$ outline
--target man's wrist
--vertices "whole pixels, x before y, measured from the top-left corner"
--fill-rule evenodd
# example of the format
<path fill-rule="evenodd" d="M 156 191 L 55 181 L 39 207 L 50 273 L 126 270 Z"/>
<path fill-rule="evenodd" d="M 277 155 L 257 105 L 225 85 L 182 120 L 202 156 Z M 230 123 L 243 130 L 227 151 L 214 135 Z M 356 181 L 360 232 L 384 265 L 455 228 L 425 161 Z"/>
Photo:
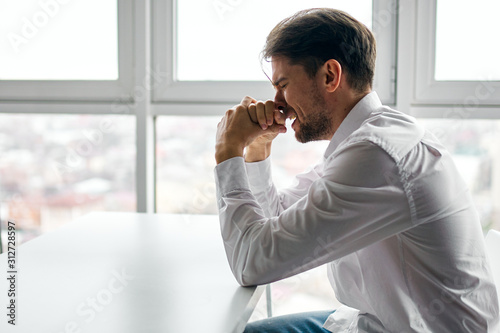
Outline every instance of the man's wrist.
<path fill-rule="evenodd" d="M 215 157 L 217 165 L 231 158 L 236 157 L 243 157 L 243 154 L 244 148 L 235 146 L 227 146 L 217 147 L 216 145 Z"/>
<path fill-rule="evenodd" d="M 249 163 L 262 161 L 266 159 L 270 156 L 271 150 L 271 146 L 272 142 L 268 142 L 268 143 L 261 145 L 249 145 L 246 150 L 245 155 L 245 162 Z"/>

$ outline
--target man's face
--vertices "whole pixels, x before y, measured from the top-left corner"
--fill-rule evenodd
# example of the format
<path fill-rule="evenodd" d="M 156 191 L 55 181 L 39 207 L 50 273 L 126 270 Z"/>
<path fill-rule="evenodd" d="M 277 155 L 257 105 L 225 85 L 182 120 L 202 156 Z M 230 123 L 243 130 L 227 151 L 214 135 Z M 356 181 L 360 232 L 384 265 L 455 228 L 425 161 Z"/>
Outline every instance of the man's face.
<path fill-rule="evenodd" d="M 318 140 L 330 140 L 334 133 L 333 124 L 333 113 L 328 110 L 323 93 L 321 90 L 321 74 L 311 79 L 304 69 L 302 65 L 291 65 L 287 59 L 283 57 L 272 57 L 272 81 L 276 91 L 275 99 L 274 101 L 277 108 L 282 110 L 287 118 L 295 119 L 292 124 L 292 128 L 295 132 L 296 139 L 303 143 Z"/>

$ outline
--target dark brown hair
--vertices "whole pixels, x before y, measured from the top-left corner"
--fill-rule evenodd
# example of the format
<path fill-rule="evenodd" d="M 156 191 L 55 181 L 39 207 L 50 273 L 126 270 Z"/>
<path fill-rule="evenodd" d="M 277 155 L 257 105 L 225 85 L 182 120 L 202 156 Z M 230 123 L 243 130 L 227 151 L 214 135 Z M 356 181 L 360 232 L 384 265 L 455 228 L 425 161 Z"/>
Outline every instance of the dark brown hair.
<path fill-rule="evenodd" d="M 374 73 L 376 53 L 376 43 L 373 35 L 368 28 L 345 12 L 331 8 L 315 8 L 300 11 L 292 16 L 281 21 L 268 35 L 264 49 L 261 54 L 262 60 L 267 61 L 274 56 L 284 56 L 293 64 L 299 64 L 303 66 L 310 77 L 314 78 L 318 70 L 327 60 L 334 59 L 338 61 L 346 75 L 347 83 L 356 91 L 363 92 L 372 87 Z"/>

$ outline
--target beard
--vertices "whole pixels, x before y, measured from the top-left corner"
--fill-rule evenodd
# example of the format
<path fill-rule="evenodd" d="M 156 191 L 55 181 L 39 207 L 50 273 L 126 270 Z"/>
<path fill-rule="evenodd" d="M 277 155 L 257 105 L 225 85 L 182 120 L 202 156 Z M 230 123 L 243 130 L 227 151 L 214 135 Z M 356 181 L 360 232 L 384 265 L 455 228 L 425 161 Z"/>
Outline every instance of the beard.
<path fill-rule="evenodd" d="M 331 131 L 331 123 L 326 121 L 323 117 L 318 119 L 310 119 L 306 122 L 302 123 L 299 123 L 300 127 L 298 131 L 295 134 L 296 140 L 302 143 L 305 143 L 313 141 L 323 140 Z"/>
<path fill-rule="evenodd" d="M 333 114 L 327 110 L 326 103 L 316 87 L 315 84 L 308 95 L 312 96 L 307 118 L 299 122 L 299 128 L 295 133 L 296 140 L 302 143 L 313 141 L 323 140 L 328 137 L 333 133 Z M 298 117 L 295 121 L 299 121 Z"/>

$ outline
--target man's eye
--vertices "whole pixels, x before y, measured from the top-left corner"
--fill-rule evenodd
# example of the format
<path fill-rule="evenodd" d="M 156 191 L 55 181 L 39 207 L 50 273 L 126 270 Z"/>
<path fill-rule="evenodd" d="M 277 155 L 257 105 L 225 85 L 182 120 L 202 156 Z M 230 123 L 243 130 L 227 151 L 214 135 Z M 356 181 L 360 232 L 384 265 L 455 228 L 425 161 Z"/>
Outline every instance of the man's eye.
<path fill-rule="evenodd" d="M 280 89 L 282 89 L 286 88 L 287 84 L 282 84 L 284 85 L 280 86 Z"/>

